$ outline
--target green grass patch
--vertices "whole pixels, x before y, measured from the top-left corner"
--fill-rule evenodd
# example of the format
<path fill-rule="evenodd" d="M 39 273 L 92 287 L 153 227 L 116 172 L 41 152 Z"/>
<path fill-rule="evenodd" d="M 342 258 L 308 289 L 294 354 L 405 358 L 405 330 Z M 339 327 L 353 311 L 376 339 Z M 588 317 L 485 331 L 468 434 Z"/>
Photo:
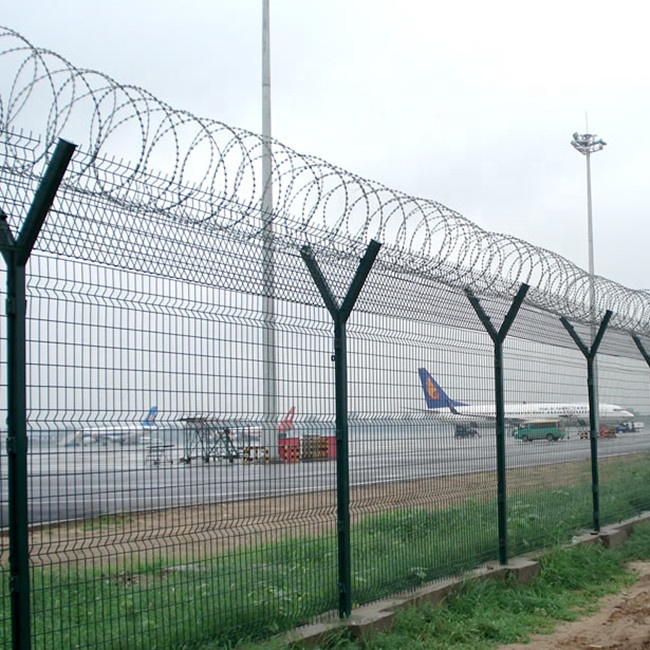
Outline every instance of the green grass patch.
<path fill-rule="evenodd" d="M 515 579 L 502 581 L 492 580 L 469 583 L 458 593 L 439 605 L 423 604 L 398 613 L 391 632 L 370 635 L 361 640 L 353 640 L 345 630 L 332 634 L 330 641 L 320 648 L 360 648 L 364 650 L 416 649 L 445 650 L 489 650 L 503 644 L 529 641 L 533 634 L 551 632 L 562 622 L 575 620 L 596 611 L 598 598 L 632 584 L 636 577 L 625 565 L 632 559 L 650 559 L 650 522 L 638 525 L 625 545 L 611 550 L 595 544 L 557 547 L 542 553 L 540 575 L 529 585 L 521 585 Z M 287 646 L 280 638 L 264 643 L 243 643 L 239 650 L 272 650 Z M 217 646 L 205 645 L 201 650 L 211 650 Z"/>
<path fill-rule="evenodd" d="M 161 555 L 151 561 L 121 562 L 109 557 L 99 568 L 81 563 L 36 567 L 31 571 L 33 648 L 45 648 L 180 649 L 198 648 L 210 638 L 215 647 L 230 647 L 245 635 L 252 639 L 265 638 L 304 623 L 338 606 L 337 536 L 324 533 L 238 549 L 199 561 Z M 431 580 L 463 572 L 497 557 L 497 501 L 489 495 L 481 495 L 446 509 L 402 508 L 361 518 L 352 528 L 352 558 L 353 602 L 358 605 L 416 587 Z M 591 487 L 585 483 L 571 487 L 535 486 L 508 497 L 509 556 L 565 542 L 579 530 L 592 527 Z M 640 512 L 650 496 L 650 475 L 647 455 L 607 465 L 607 489 L 603 489 L 601 504 L 604 523 Z M 11 639 L 8 589 L 0 600 L 0 646 Z M 118 517 L 94 522 L 93 526 L 120 527 L 122 520 Z M 487 617 L 478 627 L 498 625 Z"/>
<path fill-rule="evenodd" d="M 83 528 L 86 530 L 90 530 L 110 528 L 118 528 L 126 526 L 132 522 L 132 517 L 129 515 L 124 515 L 121 514 L 117 515 L 106 515 L 90 519 L 83 522 Z"/>

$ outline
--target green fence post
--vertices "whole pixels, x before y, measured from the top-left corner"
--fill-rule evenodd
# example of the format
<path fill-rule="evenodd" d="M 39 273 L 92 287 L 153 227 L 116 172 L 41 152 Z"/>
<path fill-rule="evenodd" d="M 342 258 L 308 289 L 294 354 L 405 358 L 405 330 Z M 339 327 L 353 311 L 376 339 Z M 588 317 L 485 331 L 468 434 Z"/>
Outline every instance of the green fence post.
<path fill-rule="evenodd" d="M 497 487 L 499 560 L 501 565 L 506 565 L 508 560 L 507 513 L 505 431 L 504 385 L 503 374 L 503 343 L 527 293 L 529 286 L 523 283 L 512 303 L 499 331 L 497 332 L 490 319 L 481 306 L 479 301 L 468 288 L 465 292 L 479 318 L 494 342 L 495 395 L 496 431 Z"/>
<path fill-rule="evenodd" d="M 6 307 L 7 329 L 7 392 L 8 414 L 7 423 L 9 554 L 12 636 L 12 647 L 16 650 L 29 650 L 31 646 L 28 517 L 26 393 L 26 303 L 25 266 L 76 146 L 60 139 L 17 237 L 13 237 L 5 213 L 0 210 L 0 249 L 7 265 L 7 298 Z"/>
<path fill-rule="evenodd" d="M 612 312 L 608 310 L 605 315 L 590 349 L 585 346 L 576 331 L 565 317 L 559 319 L 587 360 L 587 373 L 590 429 L 590 441 L 592 484 L 593 527 L 595 532 L 600 532 L 599 491 L 598 455 L 598 445 L 597 416 L 598 412 L 595 359 L 599 347 L 609 322 L 612 316 Z"/>
<path fill-rule="evenodd" d="M 335 401 L 337 456 L 337 509 L 338 563 L 339 617 L 349 617 L 352 609 L 350 520 L 349 505 L 349 467 L 347 381 L 347 354 L 346 323 L 378 253 L 381 246 L 377 241 L 371 239 L 340 308 L 308 245 L 301 248 L 301 255 L 306 264 L 334 322 Z"/>
<path fill-rule="evenodd" d="M 646 351 L 644 346 L 640 339 L 637 335 L 632 335 L 632 338 L 641 354 L 646 362 L 646 363 L 650 368 L 650 354 Z"/>

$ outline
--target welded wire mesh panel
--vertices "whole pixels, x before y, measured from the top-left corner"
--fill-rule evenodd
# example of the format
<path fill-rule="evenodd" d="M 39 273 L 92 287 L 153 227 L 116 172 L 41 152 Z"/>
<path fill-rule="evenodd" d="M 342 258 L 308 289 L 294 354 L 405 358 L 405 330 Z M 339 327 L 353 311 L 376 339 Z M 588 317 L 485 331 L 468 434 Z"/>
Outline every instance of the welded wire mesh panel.
<path fill-rule="evenodd" d="M 28 351 L 29 479 L 34 640 L 36 647 L 168 647 L 205 637 L 228 639 L 265 634 L 336 607 L 335 462 L 329 335 L 321 314 L 278 302 L 275 321 L 278 400 L 284 417 L 267 422 L 259 403 L 263 394 L 260 300 L 251 296 L 38 256 L 30 262 Z M 2 508 L 2 527 L 6 526 L 6 508 Z"/>
<path fill-rule="evenodd" d="M 608 522 L 638 513 L 650 504 L 647 475 L 650 417 L 650 373 L 630 332 L 650 350 L 649 295 L 588 275 L 563 258 L 510 237 L 487 233 L 437 201 L 411 197 L 260 136 L 172 109 L 146 92 L 80 68 L 0 27 L 0 190 L 5 254 L 21 228 L 58 138 L 64 133 L 80 142 L 37 240 L 27 272 L 28 517 L 31 570 L 31 634 L 36 648 L 141 648 L 193 646 L 205 639 L 231 646 L 245 636 L 264 636 L 333 612 L 340 606 L 337 462 L 343 433 L 335 427 L 335 341 L 332 314 L 304 263 L 307 252 L 317 261 L 336 309 L 341 305 L 371 238 L 383 244 L 347 322 L 347 385 L 352 603 L 365 602 L 496 559 L 499 546 L 494 344 L 468 298 L 476 297 L 498 331 L 522 283 L 531 286 L 504 342 L 505 442 L 509 555 L 564 539 L 593 524 L 592 461 L 588 431 L 586 359 L 558 318 L 567 317 L 586 346 L 607 310 L 614 312 L 598 357 L 599 401 L 605 405 L 598 440 L 602 520 Z M 9 645 L 11 618 L 6 536 L 8 524 L 7 454 L 0 454 L 0 599 L 0 645 Z M 7 415 L 7 320 L 0 319 L 0 411 Z M 274 213 L 263 212 L 262 158 L 270 152 Z M 589 296 L 592 281 L 596 296 L 593 321 Z"/>
<path fill-rule="evenodd" d="M 0 645 L 7 648 L 11 647 L 11 639 L 10 574 L 8 562 L 8 551 L 9 541 L 6 533 L 8 524 L 6 517 L 9 505 L 8 474 L 9 463 L 6 451 L 7 427 L 6 422 L 7 366 L 7 347 L 6 324 L 0 320 L 0 401 L 3 425 L 0 429 L 0 436 L 2 440 L 2 446 L 0 450 L 0 512 L 3 520 L 0 526 L 0 552 L 2 559 L 0 566 Z M 6 304 L 6 295 L 5 284 L 2 280 L 0 284 L 0 301 Z M 4 274 L 0 272 L 0 278 L 4 281 Z"/>
<path fill-rule="evenodd" d="M 546 545 L 565 541 L 578 532 L 591 527 L 593 519 L 589 449 L 589 442 L 584 440 L 584 432 L 589 429 L 586 371 L 586 361 L 578 349 L 560 348 L 513 338 L 507 341 L 506 402 L 522 412 L 516 421 L 509 421 L 506 440 L 508 501 L 508 529 L 511 554 L 517 554 Z M 560 417 L 551 405 L 572 404 L 570 417 Z M 528 414 L 531 407 L 546 414 Z"/>
<path fill-rule="evenodd" d="M 59 643 L 104 648 L 125 639 L 131 647 L 146 647 L 152 637 L 166 643 L 185 638 L 259 636 L 337 607 L 334 397 L 331 318 L 322 307 L 278 300 L 275 321 L 278 397 L 284 411 L 295 405 L 293 427 L 265 419 L 260 403 L 264 321 L 261 301 L 255 295 L 39 255 L 30 262 L 28 355 L 30 512 L 33 576 L 34 637 L 37 645 L 55 637 Z M 458 404 L 490 404 L 494 391 L 492 344 L 465 295 L 430 283 L 427 318 L 373 313 L 367 294 L 348 324 L 353 588 L 355 602 L 365 602 L 496 558 L 496 458 L 493 420 L 461 421 L 451 409 L 430 409 L 430 384 Z M 583 412 L 578 412 L 570 430 L 558 441 L 507 438 L 509 535 L 512 553 L 538 547 L 590 526 L 590 475 Z M 505 345 L 505 400 L 511 404 L 586 402 L 585 358 L 576 350 L 511 337 Z M 606 398 L 647 413 L 647 372 L 640 361 L 606 356 L 599 369 Z M 333 259 L 322 264 L 338 294 L 343 294 L 355 263 Z M 373 285 L 381 306 L 391 288 L 378 269 Z M 288 273 L 300 274 L 295 255 L 278 258 Z M 646 493 L 638 483 L 639 494 L 627 500 L 638 505 Z M 127 603 L 134 613 L 132 619 L 119 614 Z M 453 326 L 446 324 L 448 309 L 454 309 Z M 268 429 L 272 430 L 271 448 L 264 444 Z M 506 308 L 492 315 L 498 325 Z"/>
<path fill-rule="evenodd" d="M 450 409 L 429 409 L 427 399 L 428 381 L 437 382 L 436 394 L 441 397 L 443 389 L 452 397 L 475 398 L 489 386 L 490 348 L 486 335 L 468 328 L 458 337 L 458 330 L 439 323 L 437 311 L 447 309 L 447 288 L 438 286 L 429 292 L 430 308 L 427 319 L 416 321 L 354 312 L 350 324 L 350 401 L 356 417 L 351 423 L 351 466 L 353 526 L 353 581 L 356 599 L 364 602 L 472 567 L 497 556 L 495 451 L 493 437 L 475 429 L 461 432 Z M 467 299 L 455 317 L 468 323 L 475 315 Z"/>
<path fill-rule="evenodd" d="M 508 344 L 508 360 L 515 363 L 512 385 L 517 394 L 508 391 L 506 401 L 519 403 L 524 413 L 535 401 L 558 406 L 566 403 L 569 415 L 561 417 L 549 412 L 545 418 L 526 418 L 511 427 L 507 450 L 509 470 L 508 477 L 509 492 L 508 521 L 513 553 L 570 538 L 576 531 L 592 529 L 594 523 L 592 456 L 589 437 L 590 426 L 587 398 L 586 361 L 582 353 L 514 339 Z M 597 450 L 600 485 L 600 516 L 604 522 L 617 521 L 641 512 L 640 502 L 647 498 L 647 490 L 620 468 L 628 464 L 631 469 L 646 464 L 647 442 L 636 430 L 626 441 L 615 431 L 634 427 L 621 411 L 639 414 L 637 422 L 640 428 L 648 411 L 648 371 L 645 363 L 639 360 L 598 355 L 599 394 L 599 433 Z"/>
<path fill-rule="evenodd" d="M 601 419 L 599 430 L 599 466 L 601 513 L 604 523 L 613 523 L 636 515 L 650 508 L 650 495 L 647 470 L 650 459 L 646 445 L 650 423 L 650 370 L 645 362 L 625 358 L 605 357 L 598 360 L 599 395 L 601 402 L 619 402 L 636 414 L 634 420 Z"/>

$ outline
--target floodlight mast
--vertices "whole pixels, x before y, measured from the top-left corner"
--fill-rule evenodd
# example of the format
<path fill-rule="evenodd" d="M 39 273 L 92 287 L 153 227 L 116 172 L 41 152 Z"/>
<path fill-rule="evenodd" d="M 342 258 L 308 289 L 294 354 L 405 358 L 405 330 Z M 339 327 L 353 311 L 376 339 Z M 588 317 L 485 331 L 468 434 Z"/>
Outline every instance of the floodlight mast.
<path fill-rule="evenodd" d="M 262 41 L 262 187 L 261 209 L 262 231 L 262 280 L 263 286 L 262 307 L 264 320 L 262 360 L 263 402 L 263 432 L 261 444 L 268 449 L 271 462 L 277 460 L 278 453 L 277 436 L 277 392 L 275 331 L 276 327 L 275 302 L 275 265 L 273 219 L 272 162 L 271 121 L 270 41 L 270 23 L 269 0 L 263 0 Z"/>
<path fill-rule="evenodd" d="M 575 132 L 571 143 L 574 148 L 586 157 L 587 191 L 588 246 L 589 284 L 590 298 L 589 303 L 591 330 L 591 339 L 590 346 L 593 345 L 597 330 L 596 321 L 595 280 L 594 259 L 593 230 L 591 184 L 590 158 L 591 154 L 600 151 L 606 146 L 606 142 L 599 138 L 597 135 L 588 133 L 582 134 Z M 597 395 L 597 374 L 596 363 L 594 359 L 594 376 L 595 384 L 594 388 Z M 596 426 L 598 426 L 598 413 L 596 413 Z"/>
<path fill-rule="evenodd" d="M 590 162 L 590 155 L 603 149 L 606 143 L 595 134 L 580 134 L 575 132 L 571 143 L 574 148 L 586 157 L 587 189 L 588 244 L 590 287 L 590 316 L 592 323 L 595 321 L 595 303 L 594 268 L 593 228 L 592 209 L 591 181 Z"/>

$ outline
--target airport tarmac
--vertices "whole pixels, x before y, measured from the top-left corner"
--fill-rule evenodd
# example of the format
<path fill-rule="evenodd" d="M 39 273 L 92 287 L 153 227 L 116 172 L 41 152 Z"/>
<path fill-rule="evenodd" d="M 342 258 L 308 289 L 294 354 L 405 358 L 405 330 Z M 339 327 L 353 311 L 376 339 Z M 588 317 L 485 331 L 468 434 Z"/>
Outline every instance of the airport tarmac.
<path fill-rule="evenodd" d="M 28 458 L 29 522 L 33 524 L 89 518 L 103 515 L 198 504 L 234 501 L 334 489 L 336 484 L 336 461 L 246 463 L 240 458 L 231 463 L 226 459 L 207 462 L 195 457 L 190 463 L 179 462 L 185 453 L 182 444 L 166 448 L 166 457 L 158 464 L 152 464 L 147 446 L 123 446 L 110 444 L 105 446 L 96 444 L 82 447 L 43 446 L 31 448 Z M 350 485 L 359 486 L 496 470 L 495 434 L 484 431 L 481 437 L 456 439 L 451 426 L 409 426 L 401 430 L 394 426 L 379 425 L 352 429 L 350 433 Z M 506 440 L 506 458 L 509 469 L 590 459 L 590 443 L 571 431 L 568 439 L 556 442 L 541 441 L 524 443 L 508 436 Z M 600 458 L 650 451 L 650 434 L 640 431 L 619 434 L 615 439 L 599 439 L 598 452 Z M 0 458 L 0 528 L 8 526 L 7 459 L 3 454 Z"/>

